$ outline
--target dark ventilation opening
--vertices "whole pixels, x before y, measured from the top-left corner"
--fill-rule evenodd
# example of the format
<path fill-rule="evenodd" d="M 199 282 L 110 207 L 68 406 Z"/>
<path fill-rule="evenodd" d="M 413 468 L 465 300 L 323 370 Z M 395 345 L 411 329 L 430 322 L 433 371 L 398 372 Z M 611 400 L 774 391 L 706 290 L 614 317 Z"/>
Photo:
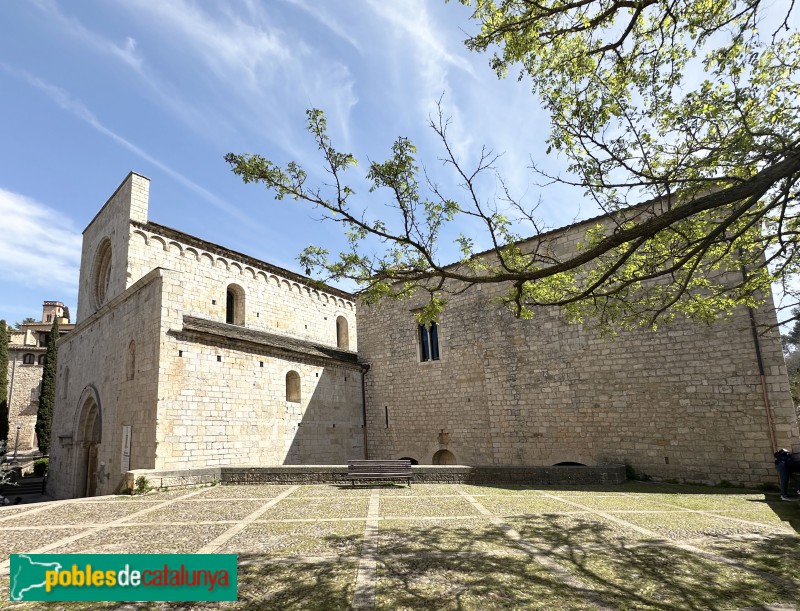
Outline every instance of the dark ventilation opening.
<path fill-rule="evenodd" d="M 418 465 L 419 463 L 416 459 L 409 457 L 402 457 L 398 460 L 409 460 L 412 466 L 413 465 Z"/>
<path fill-rule="evenodd" d="M 588 466 L 584 464 L 577 462 L 566 461 L 564 462 L 559 462 L 552 466 L 568 466 L 583 467 Z"/>
<path fill-rule="evenodd" d="M 436 452 L 433 457 L 432 462 L 435 465 L 453 465 L 457 464 L 454 454 L 447 450 L 442 449 Z"/>

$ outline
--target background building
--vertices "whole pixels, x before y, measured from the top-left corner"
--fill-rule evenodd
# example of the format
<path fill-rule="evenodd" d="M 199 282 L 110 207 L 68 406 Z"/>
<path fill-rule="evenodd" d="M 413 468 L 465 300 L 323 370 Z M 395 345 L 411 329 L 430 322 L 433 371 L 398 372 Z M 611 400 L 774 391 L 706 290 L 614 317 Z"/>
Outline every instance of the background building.
<path fill-rule="evenodd" d="M 75 326 L 70 323 L 69 310 L 60 301 L 44 301 L 42 309 L 42 317 L 40 321 L 20 324 L 18 330 L 12 330 L 9 335 L 9 357 L 8 370 L 9 392 L 9 437 L 7 443 L 7 452 L 13 452 L 17 439 L 17 425 L 19 425 L 18 451 L 29 451 L 37 448 L 35 428 L 42 374 L 48 340 L 54 319 L 59 318 L 59 335 L 63 336 Z"/>

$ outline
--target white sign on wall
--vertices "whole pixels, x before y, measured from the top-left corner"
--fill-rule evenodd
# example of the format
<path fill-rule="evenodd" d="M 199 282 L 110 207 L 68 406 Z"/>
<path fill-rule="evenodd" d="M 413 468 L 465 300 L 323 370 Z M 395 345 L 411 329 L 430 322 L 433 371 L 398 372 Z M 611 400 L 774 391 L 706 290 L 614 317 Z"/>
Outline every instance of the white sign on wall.
<path fill-rule="evenodd" d="M 122 444 L 121 467 L 121 473 L 126 473 L 130 468 L 130 459 L 131 437 L 131 426 L 122 426 Z"/>

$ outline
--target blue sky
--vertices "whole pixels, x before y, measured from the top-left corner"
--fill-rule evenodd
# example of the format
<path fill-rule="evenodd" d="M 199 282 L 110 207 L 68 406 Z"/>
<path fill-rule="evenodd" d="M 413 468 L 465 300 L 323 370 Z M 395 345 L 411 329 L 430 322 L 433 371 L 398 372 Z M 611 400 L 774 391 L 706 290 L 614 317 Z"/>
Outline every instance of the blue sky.
<path fill-rule="evenodd" d="M 503 155 L 497 166 L 514 193 L 533 205 L 542 196 L 539 213 L 549 227 L 557 227 L 597 213 L 579 191 L 538 187 L 528 168 L 531 158 L 555 172 L 561 160 L 543 155 L 549 123 L 525 81 L 499 80 L 489 66 L 489 56 L 467 52 L 462 40 L 475 29 L 469 9 L 456 2 L 363 0 L 358 2 L 297 0 L 247 1 L 138 0 L 6 2 L 0 3 L 0 216 L 4 229 L 0 247 L 0 316 L 12 322 L 40 314 L 42 300 L 60 299 L 76 311 L 81 232 L 131 169 L 151 178 L 150 220 L 297 271 L 296 255 L 309 243 L 335 250 L 343 244 L 336 228 L 319 222 L 320 212 L 288 201 L 277 202 L 263 187 L 243 184 L 222 159 L 227 152 L 258 152 L 278 162 L 298 161 L 317 184 L 325 179 L 316 148 L 305 131 L 305 109 L 315 107 L 326 111 L 330 133 L 338 149 L 354 153 L 362 163 L 352 176 L 360 205 L 376 216 L 387 195 L 369 192 L 363 178 L 368 159 L 384 160 L 395 138 L 406 135 L 418 146 L 420 162 L 453 197 L 459 196 L 457 182 L 437 158 L 444 152 L 426 123 L 441 95 L 446 114 L 452 118 L 451 138 L 459 157 L 469 165 L 484 145 Z M 458 251 L 445 245 L 439 253 L 443 262 L 455 260 Z M 497 186 L 490 181 L 483 184 L 485 198 L 497 194 Z M 477 226 L 457 228 L 477 237 Z"/>
<path fill-rule="evenodd" d="M 531 155 L 543 150 L 548 122 L 525 83 L 498 80 L 488 65 L 489 57 L 468 52 L 462 41 L 474 29 L 469 10 L 457 3 L 412 1 L 314 2 L 307 0 L 216 2 L 125 0 L 67 2 L 36 0 L 0 3 L 0 213 L 5 231 L 0 248 L 0 316 L 12 322 L 39 315 L 42 300 L 60 299 L 76 311 L 81 232 L 131 169 L 151 178 L 150 219 L 299 272 L 295 257 L 309 243 L 335 249 L 342 244 L 335 228 L 318 222 L 320 212 L 287 201 L 277 202 L 260 186 L 242 184 L 222 159 L 227 152 L 257 152 L 282 163 L 294 159 L 305 166 L 314 180 L 324 179 L 316 149 L 305 131 L 305 108 L 323 108 L 336 146 L 354 153 L 362 163 L 353 176 L 361 204 L 373 211 L 386 200 L 383 194 L 368 194 L 362 178 L 367 159 L 384 160 L 396 136 L 408 136 L 419 148 L 421 162 L 456 195 L 457 185 L 436 158 L 443 153 L 426 123 L 439 97 L 453 122 L 451 133 L 458 152 L 466 162 L 475 158 L 482 144 L 504 154 L 499 167 L 516 191 L 535 203 L 539 193 L 526 169 Z M 552 226 L 569 223 L 578 211 L 581 198 L 551 193 L 540 211 Z M 448 261 L 457 256 L 445 248 L 440 255 Z"/>

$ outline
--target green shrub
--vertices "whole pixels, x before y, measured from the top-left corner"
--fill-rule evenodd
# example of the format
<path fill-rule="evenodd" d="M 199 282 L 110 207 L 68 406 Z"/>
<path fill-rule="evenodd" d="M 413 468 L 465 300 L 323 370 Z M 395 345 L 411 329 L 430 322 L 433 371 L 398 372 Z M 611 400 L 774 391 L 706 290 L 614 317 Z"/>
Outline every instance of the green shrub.
<path fill-rule="evenodd" d="M 135 487 L 134 494 L 145 494 L 153 489 L 147 477 L 142 475 L 137 478 L 135 482 Z"/>
<path fill-rule="evenodd" d="M 43 477 L 46 473 L 48 469 L 49 458 L 41 458 L 34 461 L 33 471 L 34 475 L 38 477 Z"/>

